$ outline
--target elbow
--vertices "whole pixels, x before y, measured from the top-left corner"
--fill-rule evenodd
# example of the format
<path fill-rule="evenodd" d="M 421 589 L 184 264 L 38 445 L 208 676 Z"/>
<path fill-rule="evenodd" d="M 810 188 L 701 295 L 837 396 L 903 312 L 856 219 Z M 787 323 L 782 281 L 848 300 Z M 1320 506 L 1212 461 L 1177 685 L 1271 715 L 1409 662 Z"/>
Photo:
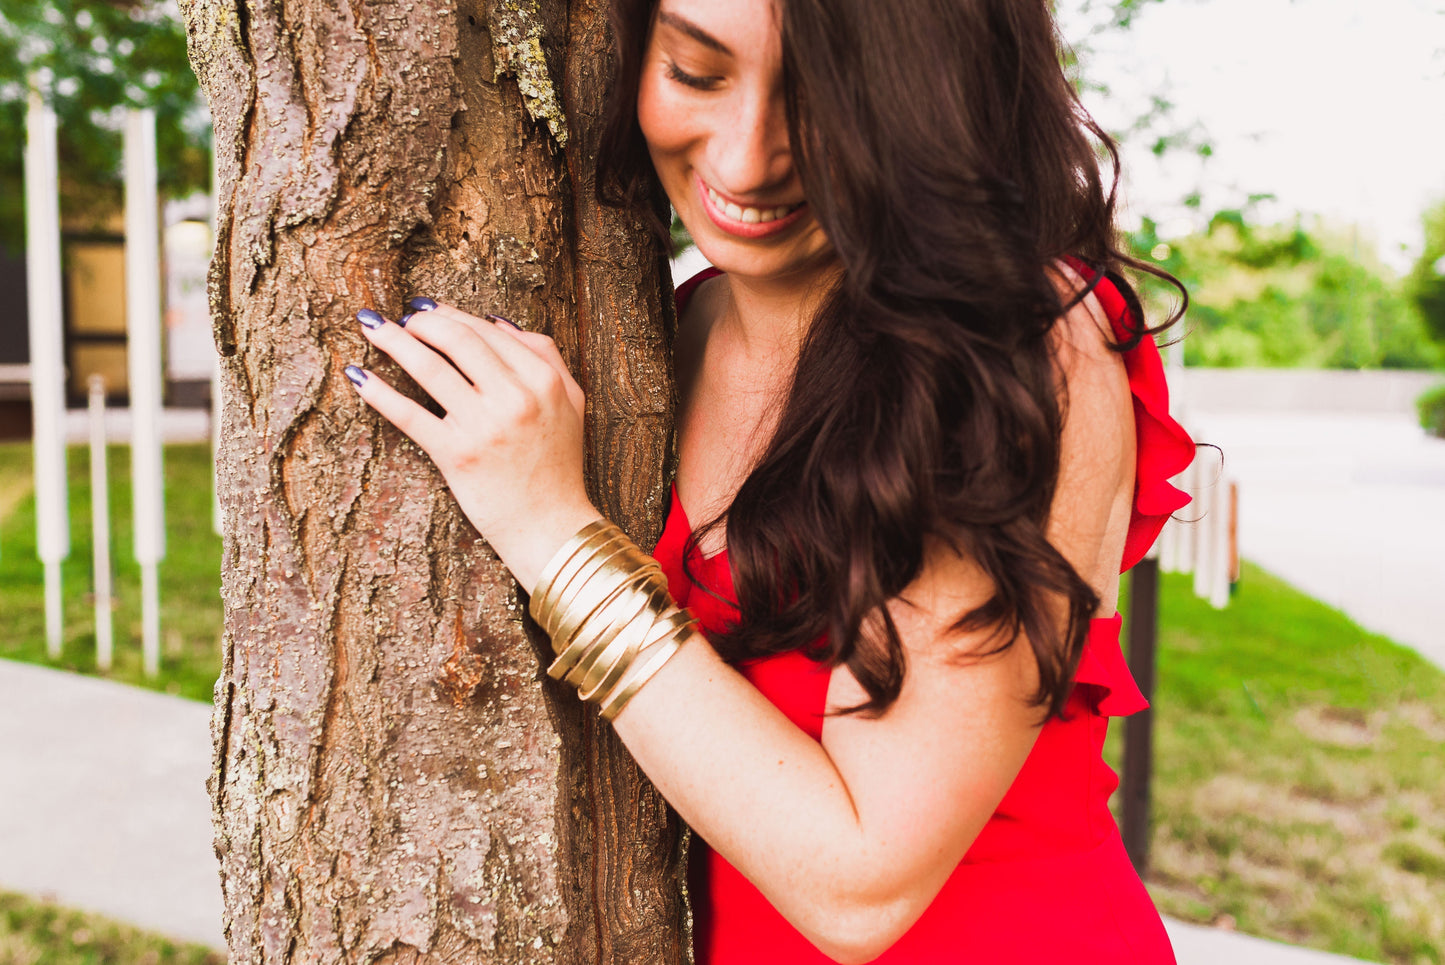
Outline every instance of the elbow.
<path fill-rule="evenodd" d="M 838 906 L 818 913 L 805 927 L 799 929 L 821 952 L 841 965 L 860 965 L 875 960 L 896 943 L 920 915 L 922 909 L 913 909 L 905 902 L 894 902 L 886 904 Z"/>

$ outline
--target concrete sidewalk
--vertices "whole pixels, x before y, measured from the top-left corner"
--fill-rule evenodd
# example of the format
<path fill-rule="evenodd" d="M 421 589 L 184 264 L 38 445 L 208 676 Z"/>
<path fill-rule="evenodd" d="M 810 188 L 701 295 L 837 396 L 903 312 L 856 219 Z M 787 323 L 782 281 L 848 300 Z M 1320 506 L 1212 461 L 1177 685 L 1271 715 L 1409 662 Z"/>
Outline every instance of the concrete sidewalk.
<path fill-rule="evenodd" d="M 78 675 L 0 660 L 0 888 L 49 897 L 64 905 L 101 912 L 163 934 L 222 948 L 222 908 L 217 865 L 211 846 L 210 808 L 204 784 L 210 768 L 209 708 L 201 704 Z M 1356 961 L 1225 931 L 1167 921 L 1180 965 L 1346 965 Z"/>
<path fill-rule="evenodd" d="M 99 912 L 177 938 L 220 947 L 222 905 L 205 782 L 210 770 L 209 706 L 85 676 L 0 660 L 0 888 L 46 897 L 65 905 Z"/>
<path fill-rule="evenodd" d="M 1188 420 L 1199 441 L 1213 443 L 1224 449 L 1224 474 L 1239 481 L 1239 542 L 1241 555 L 1281 577 L 1300 590 L 1347 613 L 1362 626 L 1411 647 L 1438 666 L 1445 668 L 1445 463 L 1445 440 L 1427 437 L 1410 416 L 1378 413 L 1239 412 L 1193 411 Z M 1218 458 L 1205 449 L 1202 458 Z"/>

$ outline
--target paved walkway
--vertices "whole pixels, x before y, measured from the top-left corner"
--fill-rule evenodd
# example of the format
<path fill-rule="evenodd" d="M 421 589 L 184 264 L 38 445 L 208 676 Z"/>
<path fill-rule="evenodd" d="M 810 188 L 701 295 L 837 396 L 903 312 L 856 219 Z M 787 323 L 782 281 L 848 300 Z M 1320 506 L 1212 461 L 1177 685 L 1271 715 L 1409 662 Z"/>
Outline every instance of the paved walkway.
<path fill-rule="evenodd" d="M 54 899 L 63 905 L 92 910 L 163 934 L 220 947 L 222 905 L 205 782 L 210 770 L 209 706 L 85 676 L 0 660 L 0 888 Z"/>
<path fill-rule="evenodd" d="M 1218 444 L 1225 452 L 1225 473 L 1240 482 L 1240 554 L 1275 573 L 1301 590 L 1344 611 L 1363 626 L 1413 648 L 1445 669 L 1445 459 L 1445 440 L 1427 437 L 1409 416 L 1386 414 L 1315 414 L 1284 411 L 1247 413 L 1194 411 L 1188 421 L 1199 440 Z"/>
<path fill-rule="evenodd" d="M 53 898 L 63 905 L 97 911 L 164 934 L 222 948 L 221 900 L 216 861 L 211 848 L 210 807 L 204 784 L 210 768 L 209 707 L 198 703 L 78 675 L 0 660 L 0 888 Z M 1169 921 L 1180 965 L 1346 965 L 1355 961 L 1234 933 Z"/>

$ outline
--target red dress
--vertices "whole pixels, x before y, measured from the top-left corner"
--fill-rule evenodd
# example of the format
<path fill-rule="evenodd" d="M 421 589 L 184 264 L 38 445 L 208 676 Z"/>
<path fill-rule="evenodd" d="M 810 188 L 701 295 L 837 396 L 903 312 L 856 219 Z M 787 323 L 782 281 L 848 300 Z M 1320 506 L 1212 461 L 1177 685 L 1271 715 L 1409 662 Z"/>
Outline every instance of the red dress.
<path fill-rule="evenodd" d="M 1101 758 L 1109 717 L 1130 715 L 1148 706 L 1129 672 L 1119 645 L 1120 616 L 1093 620 L 1063 720 L 1049 719 L 1000 805 L 924 915 L 875 962 L 896 965 L 1047 963 L 1174 963 L 1173 952 L 1159 916 L 1127 856 L 1107 802 L 1119 779 Z M 832 962 L 787 923 L 754 886 L 719 855 L 695 838 L 695 943 L 698 965 L 811 965 Z M 1120 572 L 1142 559 L 1169 515 L 1187 503 L 1188 496 L 1167 482 L 1193 459 L 1194 443 L 1170 416 L 1162 362 L 1153 341 L 1146 337 L 1124 357 L 1134 408 L 1137 448 L 1135 500 Z M 706 630 L 716 630 L 737 619 L 736 609 L 694 586 L 703 585 L 731 598 L 732 582 L 725 552 L 706 559 L 694 550 L 688 562 L 696 584 L 683 571 L 683 554 L 692 529 L 674 490 L 668 521 L 655 552 L 679 604 L 689 607 Z M 830 669 L 796 652 L 743 663 L 738 669 L 798 727 L 820 741 Z M 1105 279 L 1094 292 L 1121 338 L 1128 309 L 1118 290 Z M 692 278 L 678 290 L 679 307 L 701 281 L 718 273 L 713 269 Z"/>

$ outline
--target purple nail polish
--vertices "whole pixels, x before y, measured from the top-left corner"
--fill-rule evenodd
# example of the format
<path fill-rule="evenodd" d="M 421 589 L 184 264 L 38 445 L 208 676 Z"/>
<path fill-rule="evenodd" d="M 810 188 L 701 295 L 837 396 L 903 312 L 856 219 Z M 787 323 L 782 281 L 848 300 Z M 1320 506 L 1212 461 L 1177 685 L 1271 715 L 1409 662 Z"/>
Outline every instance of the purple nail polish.
<path fill-rule="evenodd" d="M 488 314 L 486 317 L 497 323 L 504 324 L 518 331 L 524 330 L 519 325 L 507 318 L 496 314 Z"/>
<path fill-rule="evenodd" d="M 365 370 L 353 364 L 345 366 L 344 372 L 347 378 L 351 381 L 354 386 L 359 387 L 367 380 L 368 376 Z"/>
<path fill-rule="evenodd" d="M 356 313 L 357 320 L 363 325 L 370 329 L 375 329 L 379 328 L 386 323 L 386 319 L 376 311 L 368 308 L 363 308 Z"/>
<path fill-rule="evenodd" d="M 412 297 L 407 303 L 407 307 L 412 309 L 416 312 L 425 311 L 429 311 L 437 308 L 437 302 L 430 298 L 422 296 Z"/>
<path fill-rule="evenodd" d="M 408 312 L 400 317 L 398 321 L 399 326 L 405 328 L 407 324 L 417 313 L 415 312 Z"/>

